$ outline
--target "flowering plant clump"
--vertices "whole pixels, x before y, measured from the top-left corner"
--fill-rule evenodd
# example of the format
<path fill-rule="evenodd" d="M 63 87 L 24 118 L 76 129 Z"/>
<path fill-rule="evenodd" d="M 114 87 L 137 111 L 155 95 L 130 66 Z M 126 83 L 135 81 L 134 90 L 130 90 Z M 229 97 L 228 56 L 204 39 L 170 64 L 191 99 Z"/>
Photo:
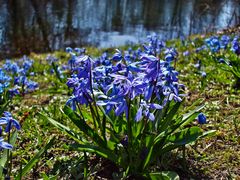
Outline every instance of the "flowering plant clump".
<path fill-rule="evenodd" d="M 28 57 L 24 56 L 23 58 L 14 61 L 8 60 L 1 66 L 0 71 L 0 115 L 3 115 L 0 118 L 0 149 L 1 153 L 0 158 L 0 177 L 5 177 L 5 179 L 11 179 L 13 171 L 16 179 L 20 179 L 30 171 L 31 171 L 33 166 L 38 162 L 43 155 L 53 144 L 53 139 L 50 140 L 40 151 L 36 153 L 32 159 L 27 162 L 23 168 L 21 167 L 17 174 L 12 167 L 12 162 L 15 157 L 14 153 L 11 152 L 14 150 L 15 143 L 17 139 L 17 133 L 21 128 L 20 124 L 8 110 L 15 106 L 22 98 L 14 98 L 14 96 L 23 96 L 27 93 L 30 93 L 34 91 L 38 88 L 38 83 L 32 80 L 35 76 L 37 74 L 34 68 L 33 60 L 29 59 Z M 17 163 L 22 165 L 22 161 L 20 162 Z"/>
<path fill-rule="evenodd" d="M 18 131 L 14 131 L 13 126 L 16 130 L 20 130 L 21 128 L 20 124 L 19 123 L 16 119 L 14 119 L 11 113 L 7 111 L 5 111 L 4 110 L 3 115 L 0 119 L 0 151 L 4 151 L 1 156 L 0 177 L 4 176 L 2 175 L 5 164 L 6 164 L 6 167 L 5 178 L 9 178 L 11 173 L 11 165 L 10 160 L 11 162 L 10 154 L 11 154 L 9 150 L 12 150 L 13 148 L 13 144 L 15 143 L 16 139 L 16 132 Z M 3 135 L 4 135 L 2 131 L 3 130 L 2 125 L 6 126 L 5 127 L 5 131 L 3 132 L 7 133 L 7 142 L 4 141 Z"/>
<path fill-rule="evenodd" d="M 223 35 L 221 36 L 212 36 L 208 38 L 205 39 L 205 45 L 204 45 L 199 48 L 199 46 L 196 50 L 197 53 L 203 54 L 203 57 L 206 58 L 208 57 L 208 60 L 213 60 L 216 64 L 218 66 L 222 69 L 226 71 L 231 72 L 235 78 L 235 83 L 234 87 L 238 89 L 240 88 L 240 61 L 239 57 L 240 53 L 240 45 L 239 38 L 236 34 L 236 36 Z M 203 46 L 206 48 L 202 49 L 201 48 Z M 202 51 L 202 50 L 206 50 L 204 51 Z"/>
<path fill-rule="evenodd" d="M 184 98 L 184 85 L 180 84 L 178 80 L 178 73 L 173 67 L 176 63 L 178 54 L 175 48 L 168 48 L 163 41 L 159 41 L 157 36 L 149 37 L 149 42 L 143 45 L 143 49 L 123 51 L 117 50 L 113 56 L 109 56 L 106 52 L 98 58 L 93 59 L 82 51 L 74 54 L 71 48 L 66 49 L 72 55 L 69 61 L 71 65 L 72 75 L 68 78 L 67 85 L 72 91 L 72 96 L 69 98 L 63 111 L 79 129 L 81 133 L 81 138 L 78 131 L 71 130 L 62 124 L 42 114 L 41 116 L 47 119 L 60 129 L 68 133 L 77 143 L 70 147 L 80 151 L 94 153 L 115 163 L 119 168 L 120 174 L 125 177 L 136 176 L 154 177 L 163 178 L 163 173 L 156 174 L 151 172 L 150 167 L 156 164 L 157 160 L 172 150 L 194 141 L 202 136 L 202 131 L 198 126 L 189 127 L 189 125 L 198 115 L 202 107 L 200 107 L 186 114 L 180 113 L 179 110 Z M 90 119 L 84 106 L 89 108 L 91 115 Z"/>
<path fill-rule="evenodd" d="M 34 76 L 34 73 L 32 68 L 33 62 L 33 61 L 25 56 L 21 59 L 20 59 L 17 61 L 6 60 L 5 64 L 3 64 L 2 70 L 1 68 L 2 73 L 4 73 L 2 77 L 5 77 L 4 82 L 5 80 L 5 85 L 2 87 L 9 87 L 10 85 L 14 87 L 8 89 L 8 92 L 11 99 L 13 96 L 21 94 L 24 95 L 27 93 L 34 91 L 38 88 L 38 83 L 34 81 L 30 80 L 29 81 L 29 76 Z M 6 84 L 7 82 L 7 86 Z"/>

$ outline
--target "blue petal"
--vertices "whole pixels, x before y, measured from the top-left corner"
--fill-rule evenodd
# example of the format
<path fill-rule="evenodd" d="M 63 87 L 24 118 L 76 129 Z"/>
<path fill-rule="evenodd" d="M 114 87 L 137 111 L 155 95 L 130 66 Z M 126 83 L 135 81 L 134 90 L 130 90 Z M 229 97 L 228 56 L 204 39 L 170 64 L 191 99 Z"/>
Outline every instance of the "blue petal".
<path fill-rule="evenodd" d="M 6 117 L 12 117 L 12 114 L 10 112 L 6 111 L 4 111 L 3 115 Z"/>
<path fill-rule="evenodd" d="M 153 92 L 154 86 L 152 85 L 151 84 L 145 94 L 145 99 L 148 100 L 151 98 Z"/>
<path fill-rule="evenodd" d="M 148 116 L 148 118 L 152 121 L 154 121 L 155 117 L 153 113 L 149 113 Z"/>
<path fill-rule="evenodd" d="M 162 106 L 158 104 L 152 103 L 151 105 L 150 103 L 150 108 L 153 109 L 162 109 L 163 107 Z"/>
<path fill-rule="evenodd" d="M 75 97 L 71 97 L 67 100 L 66 105 L 68 106 L 73 110 L 75 111 L 76 109 L 76 102 Z"/>
<path fill-rule="evenodd" d="M 9 118 L 5 117 L 1 117 L 3 118 L 0 118 L 0 125 L 5 124 L 7 124 L 9 122 Z"/>
<path fill-rule="evenodd" d="M 12 122 L 16 129 L 19 130 L 21 129 L 21 127 L 18 121 L 14 119 L 13 118 Z"/>
<path fill-rule="evenodd" d="M 104 106 L 108 104 L 108 102 L 106 101 L 97 101 L 96 104 L 100 106 Z"/>
<path fill-rule="evenodd" d="M 142 118 L 142 108 L 140 107 L 137 112 L 135 119 L 137 122 Z"/>
<path fill-rule="evenodd" d="M 1 143 L 0 141 L 0 147 L 4 148 L 5 149 L 12 149 L 14 147 L 10 144 L 2 141 Z"/>
<path fill-rule="evenodd" d="M 10 132 L 11 128 L 11 122 L 9 122 L 6 126 L 5 132 Z"/>
<path fill-rule="evenodd" d="M 123 113 L 126 108 L 126 103 L 125 102 L 121 103 L 117 108 L 116 107 L 115 114 L 118 116 Z"/>

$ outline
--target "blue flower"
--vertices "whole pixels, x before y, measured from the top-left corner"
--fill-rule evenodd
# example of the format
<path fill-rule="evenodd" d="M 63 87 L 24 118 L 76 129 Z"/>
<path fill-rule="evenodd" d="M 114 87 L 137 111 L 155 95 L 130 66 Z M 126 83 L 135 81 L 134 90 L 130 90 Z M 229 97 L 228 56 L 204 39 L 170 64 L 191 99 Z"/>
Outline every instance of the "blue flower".
<path fill-rule="evenodd" d="M 23 87 L 24 92 L 21 93 L 24 93 L 31 92 L 35 90 L 38 86 L 38 83 L 34 81 L 28 80 L 27 76 L 23 75 L 24 76 L 20 76 L 14 77 L 14 85 L 21 86 L 19 87 Z"/>
<path fill-rule="evenodd" d="M 117 103 L 115 111 L 116 116 L 120 116 L 124 111 L 127 117 L 128 107 L 126 100 L 123 99 L 122 102 L 121 101 L 118 105 Z"/>
<path fill-rule="evenodd" d="M 12 145 L 6 142 L 4 142 L 4 140 L 1 136 L 0 138 L 0 148 L 3 149 L 11 149 L 14 147 Z"/>
<path fill-rule="evenodd" d="M 20 68 L 16 62 L 11 62 L 10 60 L 6 60 L 5 64 L 3 65 L 3 69 L 6 71 L 11 72 L 13 74 L 17 74 L 20 70 Z"/>
<path fill-rule="evenodd" d="M 18 121 L 11 116 L 13 115 L 9 112 L 5 111 L 3 114 L 4 116 L 0 118 L 0 125 L 6 124 L 6 127 L 5 132 L 10 132 L 10 131 L 13 126 L 18 130 L 22 129 L 21 128 L 21 127 Z"/>
<path fill-rule="evenodd" d="M 159 110 L 163 108 L 161 105 L 154 103 L 147 103 L 147 102 L 143 100 L 140 102 L 140 106 L 137 112 L 135 117 L 135 121 L 137 121 L 137 122 L 141 120 L 143 116 L 144 116 L 150 120 L 153 121 L 155 120 L 155 117 L 153 113 L 151 112 L 150 111 L 150 110 L 154 110 L 158 109 Z"/>
<path fill-rule="evenodd" d="M 237 39 L 236 39 L 232 41 L 232 45 L 231 49 L 235 54 L 240 55 L 240 45 Z"/>
<path fill-rule="evenodd" d="M 195 52 L 198 53 L 203 50 L 207 48 L 206 44 L 205 46 L 204 44 L 203 46 L 196 48 Z"/>
<path fill-rule="evenodd" d="M 193 66 L 199 70 L 201 69 L 201 63 L 202 65 L 201 60 L 198 60 L 196 64 L 193 64 L 195 65 Z"/>
<path fill-rule="evenodd" d="M 33 61 L 29 59 L 24 58 L 26 59 L 25 60 L 22 65 L 23 68 L 25 72 L 28 72 L 31 67 L 32 67 Z"/>
<path fill-rule="evenodd" d="M 226 49 L 228 44 L 230 40 L 230 37 L 226 35 L 224 35 L 221 37 L 220 46 L 222 49 Z"/>
<path fill-rule="evenodd" d="M 219 61 L 217 62 L 222 63 L 226 63 L 226 61 L 222 58 L 221 58 L 217 60 Z"/>
<path fill-rule="evenodd" d="M 171 62 L 176 58 L 178 54 L 175 48 L 167 48 L 164 53 L 165 55 L 165 61 L 170 62 Z"/>
<path fill-rule="evenodd" d="M 189 56 L 190 52 L 188 50 L 183 52 L 183 56 Z"/>
<path fill-rule="evenodd" d="M 76 98 L 73 96 L 71 97 L 67 100 L 66 105 L 70 107 L 71 109 L 75 111 L 77 108 L 76 104 L 77 104 Z"/>
<path fill-rule="evenodd" d="M 14 77 L 14 85 L 18 85 L 21 86 L 26 84 L 27 82 L 27 77 L 25 76 L 16 76 L 18 77 Z"/>
<path fill-rule="evenodd" d="M 200 113 L 197 118 L 198 123 L 201 124 L 206 124 L 207 123 L 206 119 L 207 120 L 205 115 L 202 113 Z"/>
<path fill-rule="evenodd" d="M 20 94 L 19 88 L 21 88 L 19 86 L 15 86 L 14 88 L 8 90 L 10 96 L 12 99 L 12 97 Z"/>
<path fill-rule="evenodd" d="M 26 90 L 24 91 L 29 92 L 30 91 L 31 92 L 35 90 L 37 87 L 38 89 L 38 83 L 34 81 L 27 81 L 26 86 Z"/>
<path fill-rule="evenodd" d="M 212 36 L 212 37 L 205 39 L 205 41 L 208 46 L 212 52 L 218 52 L 220 49 L 220 43 L 218 37 Z"/>
<path fill-rule="evenodd" d="M 74 50 L 78 55 L 82 55 L 85 54 L 86 49 L 84 48 L 74 48 Z"/>
<path fill-rule="evenodd" d="M 147 45 L 143 44 L 144 52 L 149 55 L 155 55 L 155 56 L 160 53 L 165 46 L 165 42 L 160 40 L 159 40 L 158 36 L 154 33 L 154 34 L 147 37 L 148 41 L 147 43 L 148 43 Z"/>
<path fill-rule="evenodd" d="M 122 59 L 123 57 L 121 51 L 117 49 L 116 50 L 117 52 L 113 55 L 112 60 L 117 61 L 123 60 Z"/>
<path fill-rule="evenodd" d="M 206 72 L 202 71 L 201 74 L 201 75 L 204 79 L 207 75 Z"/>
<path fill-rule="evenodd" d="M 78 87 L 79 83 L 79 80 L 76 74 L 72 74 L 70 79 L 69 77 L 67 82 L 68 83 L 66 83 L 69 88 L 71 88 Z"/>
<path fill-rule="evenodd" d="M 95 65 L 99 64 L 97 65 L 111 66 L 111 62 L 107 52 L 105 52 L 97 59 L 96 63 L 98 63 Z"/>
<path fill-rule="evenodd" d="M 67 54 L 68 53 L 74 52 L 73 51 L 71 47 L 67 47 L 66 50 Z"/>
<path fill-rule="evenodd" d="M 46 60 L 50 65 L 53 63 L 57 62 L 58 60 L 59 59 L 52 55 L 47 55 Z"/>
<path fill-rule="evenodd" d="M 1 68 L 0 71 L 0 83 L 5 83 L 10 81 L 11 79 L 11 77 L 5 74 L 3 70 Z"/>

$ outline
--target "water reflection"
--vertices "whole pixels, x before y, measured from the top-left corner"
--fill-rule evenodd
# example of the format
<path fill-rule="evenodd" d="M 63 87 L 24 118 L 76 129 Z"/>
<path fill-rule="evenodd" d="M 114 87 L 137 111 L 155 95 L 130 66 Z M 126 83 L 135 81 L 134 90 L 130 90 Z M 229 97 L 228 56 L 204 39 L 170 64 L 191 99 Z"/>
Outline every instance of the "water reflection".
<path fill-rule="evenodd" d="M 12 55 L 27 53 L 33 51 L 44 52 L 63 48 L 67 46 L 84 46 L 91 45 L 99 47 L 106 47 L 123 45 L 127 43 L 137 43 L 148 35 L 154 32 L 158 33 L 164 39 L 168 39 L 195 33 L 201 33 L 239 24 L 240 4 L 240 0 L 154 0 L 150 1 L 146 0 L 140 0 L 136 1 L 128 0 L 54 0 L 50 1 L 46 0 L 21 0 L 0 0 L 0 53 L 1 57 Z"/>

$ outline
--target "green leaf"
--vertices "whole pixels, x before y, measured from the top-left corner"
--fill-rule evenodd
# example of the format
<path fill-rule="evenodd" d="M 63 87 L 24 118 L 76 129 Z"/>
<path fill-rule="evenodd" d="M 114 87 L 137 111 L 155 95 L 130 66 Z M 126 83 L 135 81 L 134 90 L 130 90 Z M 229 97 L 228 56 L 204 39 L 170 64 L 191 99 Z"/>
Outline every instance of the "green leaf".
<path fill-rule="evenodd" d="M 178 102 L 175 104 L 174 105 L 171 109 L 170 112 L 167 113 L 166 119 L 167 121 L 171 121 L 173 118 L 177 113 L 177 112 L 181 105 L 181 102 Z"/>
<path fill-rule="evenodd" d="M 9 99 L 6 103 L 0 106 L 0 115 L 2 115 L 4 111 L 5 111 L 7 107 L 10 102 L 10 101 Z"/>
<path fill-rule="evenodd" d="M 63 132 L 67 133 L 67 135 L 68 135 L 75 140 L 75 141 L 80 142 L 81 138 L 79 134 L 75 132 L 71 129 L 69 127 L 65 126 L 62 124 L 56 121 L 51 118 L 50 118 L 43 114 L 39 113 L 38 112 L 38 116 L 48 121 L 58 128 L 60 130 Z"/>
<path fill-rule="evenodd" d="M 172 171 L 161 171 L 163 172 L 158 172 L 146 174 L 145 177 L 146 177 L 152 180 L 180 180 L 180 179 L 177 173 L 176 173 Z"/>
<path fill-rule="evenodd" d="M 103 107 L 99 106 L 98 107 L 104 115 L 106 117 L 106 121 L 107 119 L 109 123 L 113 126 L 114 123 L 110 116 L 106 113 Z"/>
<path fill-rule="evenodd" d="M 53 145 L 54 139 L 54 138 L 50 140 L 45 147 L 44 147 L 36 153 L 34 157 L 30 160 L 22 170 L 21 174 L 20 174 L 14 179 L 21 180 L 21 178 L 31 171 L 32 167 L 37 163 L 45 152 Z"/>
<path fill-rule="evenodd" d="M 216 134 L 216 130 L 208 130 L 210 131 L 203 132 L 203 134 L 198 138 L 209 137 L 214 136 Z"/>
<path fill-rule="evenodd" d="M 56 65 L 55 64 L 53 61 L 52 64 L 54 71 L 56 74 L 57 79 L 62 83 L 63 83 L 63 79 L 62 79 L 60 74 L 57 68 L 59 67 Z"/>
<path fill-rule="evenodd" d="M 85 151 L 90 153 L 94 153 L 99 155 L 100 156 L 104 158 L 106 158 L 117 164 L 118 164 L 118 157 L 117 155 L 112 152 L 114 151 L 108 150 L 108 149 L 97 146 L 96 146 L 89 144 L 74 144 L 70 146 L 72 148 L 76 150 Z"/>
<path fill-rule="evenodd" d="M 3 168 L 4 167 L 0 166 L 0 177 L 3 177 Z"/>
<path fill-rule="evenodd" d="M 63 109 L 63 111 L 77 127 L 86 135 L 90 138 L 96 143 L 100 146 L 102 147 L 106 147 L 106 144 L 101 137 L 97 134 L 95 130 L 94 130 L 86 123 L 84 119 L 83 119 L 75 112 L 69 107 L 67 106 L 66 105 Z"/>
<path fill-rule="evenodd" d="M 145 126 L 143 119 L 142 121 L 136 122 L 132 125 L 133 133 L 134 138 L 138 138 L 139 136 L 139 134 L 140 136 L 142 132 L 145 127 L 144 124 Z"/>
<path fill-rule="evenodd" d="M 41 173 L 41 175 L 43 179 L 44 180 L 49 180 L 50 179 L 45 173 Z"/>
<path fill-rule="evenodd" d="M 173 121 L 174 116 L 178 113 L 177 112 L 181 105 L 181 102 L 176 102 L 178 103 L 175 103 L 171 109 L 167 114 L 161 123 L 158 124 L 160 125 L 158 125 L 160 129 L 159 129 L 158 133 L 159 132 L 165 131 L 168 127 L 170 123 L 171 124 Z"/>
<path fill-rule="evenodd" d="M 44 172 L 42 173 L 41 174 L 41 178 L 42 176 L 43 180 L 57 180 L 58 176 L 57 178 L 58 175 L 53 176 L 49 177 L 47 176 L 45 172 Z"/>
<path fill-rule="evenodd" d="M 193 115 L 194 113 L 199 112 L 203 109 L 205 105 L 202 105 L 193 110 L 188 113 L 184 114 L 183 117 L 183 121 L 184 121 Z"/>
<path fill-rule="evenodd" d="M 7 161 L 7 157 L 8 151 L 9 150 L 5 149 L 2 154 L 1 158 L 0 159 L 0 168 L 1 166 L 0 171 L 0 178 L 2 175 L 2 171 L 5 166 L 5 165 Z M 10 143 L 13 147 L 15 145 L 17 138 L 17 133 L 19 132 L 15 131 L 11 137 L 10 139 Z"/>
<path fill-rule="evenodd" d="M 195 112 L 196 110 L 200 111 L 205 105 L 201 105 L 199 106 L 199 104 L 204 104 L 204 99 L 202 98 L 200 98 L 198 99 L 192 103 L 189 107 L 184 108 L 183 114 L 184 113 L 190 111 L 195 108 Z M 198 106 L 197 108 L 194 107 Z M 186 115 L 189 113 L 184 114 Z"/>
<path fill-rule="evenodd" d="M 158 154 L 164 154 L 173 150 L 179 147 L 180 146 L 182 145 L 176 144 L 170 144 L 166 145 L 163 149 L 162 147 L 161 152 L 160 150 Z"/>
<path fill-rule="evenodd" d="M 152 158 L 152 155 L 154 146 L 151 146 L 150 150 L 149 150 L 148 154 L 143 163 L 143 170 L 147 167 Z"/>
<path fill-rule="evenodd" d="M 172 130 L 167 133 L 169 134 L 173 133 L 177 131 L 181 128 L 182 128 L 187 125 L 188 125 L 193 121 L 195 120 L 202 108 L 204 108 L 204 105 L 202 105 L 193 110 L 188 113 L 187 113 L 180 117 L 175 121 L 174 125 L 173 125 L 169 128 Z"/>
<path fill-rule="evenodd" d="M 193 127 L 182 130 L 181 131 L 174 134 L 168 137 L 167 140 L 169 142 L 171 142 L 177 145 L 184 145 L 196 140 L 197 139 L 203 134 L 201 130 L 201 128 L 195 126 Z"/>

